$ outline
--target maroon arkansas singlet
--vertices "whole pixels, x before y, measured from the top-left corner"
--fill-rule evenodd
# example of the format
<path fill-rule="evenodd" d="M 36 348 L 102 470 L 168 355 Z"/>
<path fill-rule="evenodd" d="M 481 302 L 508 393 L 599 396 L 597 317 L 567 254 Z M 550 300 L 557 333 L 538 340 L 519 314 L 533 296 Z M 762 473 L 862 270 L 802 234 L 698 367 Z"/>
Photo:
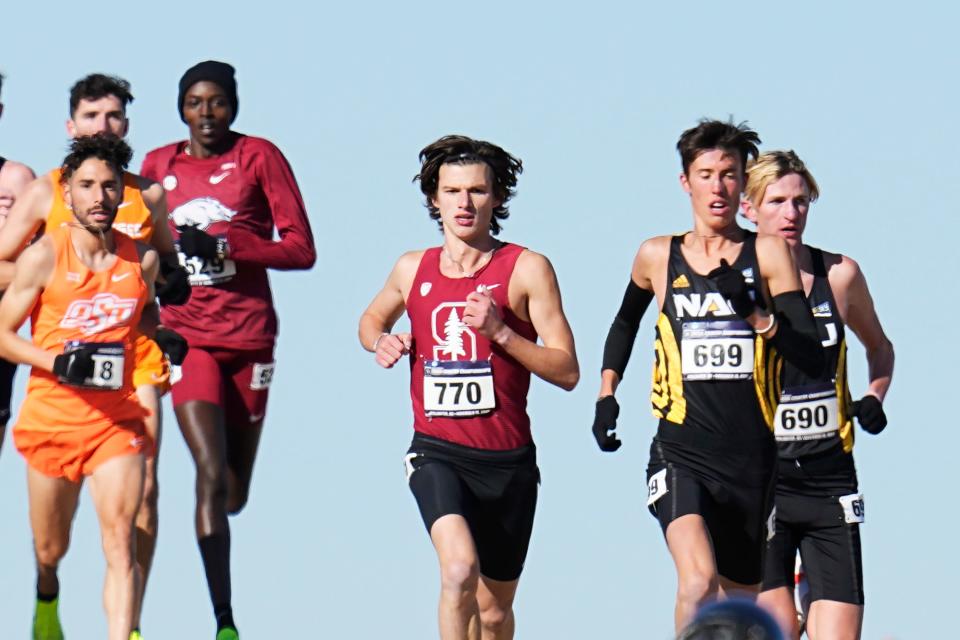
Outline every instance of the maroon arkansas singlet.
<path fill-rule="evenodd" d="M 419 433 L 469 447 L 491 450 L 515 449 L 531 443 L 530 421 L 525 409 L 531 373 L 497 345 L 463 322 L 467 295 L 484 287 L 491 293 L 505 323 L 522 337 L 536 341 L 537 335 L 532 324 L 518 318 L 509 307 L 508 288 L 517 259 L 525 248 L 512 244 L 504 244 L 496 250 L 488 263 L 471 277 L 449 278 L 440 273 L 441 247 L 425 250 L 406 302 L 414 343 L 411 359 L 411 393 L 414 415 L 414 428 Z"/>

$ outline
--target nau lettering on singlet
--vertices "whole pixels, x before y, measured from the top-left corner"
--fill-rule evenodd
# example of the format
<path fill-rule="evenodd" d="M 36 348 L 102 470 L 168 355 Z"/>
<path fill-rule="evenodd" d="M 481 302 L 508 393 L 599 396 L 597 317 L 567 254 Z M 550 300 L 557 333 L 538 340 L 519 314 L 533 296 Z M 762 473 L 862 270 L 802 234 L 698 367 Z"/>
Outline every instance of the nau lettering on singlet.
<path fill-rule="evenodd" d="M 496 408 L 492 363 L 489 359 L 477 360 L 477 336 L 473 329 L 461 320 L 466 302 L 443 302 L 433 310 L 431 318 L 432 334 L 434 341 L 432 348 L 432 359 L 424 362 L 423 389 L 424 412 L 427 417 L 437 416 L 464 417 L 488 414 Z"/>
<path fill-rule="evenodd" d="M 782 391 L 774 420 L 774 433 L 777 440 L 782 442 L 823 439 L 833 436 L 839 429 L 840 424 L 839 407 L 835 383 L 831 382 L 825 382 L 810 385 L 786 388 Z"/>
<path fill-rule="evenodd" d="M 100 293 L 89 299 L 78 299 L 71 302 L 60 323 L 61 328 L 78 329 L 85 335 L 95 334 L 125 323 L 130 319 L 137 306 L 137 299 L 129 298 L 121 298 L 111 293 Z"/>

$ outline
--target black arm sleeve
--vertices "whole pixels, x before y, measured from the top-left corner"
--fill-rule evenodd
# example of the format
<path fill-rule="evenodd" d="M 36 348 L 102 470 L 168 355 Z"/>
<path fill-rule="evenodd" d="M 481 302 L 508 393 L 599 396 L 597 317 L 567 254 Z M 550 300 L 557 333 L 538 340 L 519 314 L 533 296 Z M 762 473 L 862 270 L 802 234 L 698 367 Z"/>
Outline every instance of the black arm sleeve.
<path fill-rule="evenodd" d="M 631 354 L 635 339 L 642 317 L 654 296 L 653 292 L 643 289 L 634 283 L 632 278 L 628 285 L 620 308 L 612 324 L 605 342 L 602 369 L 612 369 L 622 379 Z"/>
<path fill-rule="evenodd" d="M 820 376 L 826 364 L 825 356 L 815 322 L 806 298 L 801 291 L 788 291 L 773 297 L 773 302 L 779 325 L 774 336 L 770 340 L 771 345 L 791 364 L 798 368 L 809 377 L 816 378 Z"/>

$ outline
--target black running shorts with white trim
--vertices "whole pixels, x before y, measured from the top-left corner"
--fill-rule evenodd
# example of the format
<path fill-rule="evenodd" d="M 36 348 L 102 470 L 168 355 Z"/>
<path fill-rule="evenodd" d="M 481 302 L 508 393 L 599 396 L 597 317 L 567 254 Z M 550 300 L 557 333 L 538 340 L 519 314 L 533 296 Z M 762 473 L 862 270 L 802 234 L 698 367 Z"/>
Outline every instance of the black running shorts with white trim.
<path fill-rule="evenodd" d="M 658 519 L 665 536 L 669 524 L 684 515 L 696 514 L 704 518 L 712 542 L 719 575 L 736 583 L 751 585 L 761 583 L 764 546 L 773 524 L 772 518 L 775 451 L 772 439 L 741 443 L 734 446 L 719 441 L 703 447 L 702 434 L 697 434 L 696 441 L 678 442 L 676 425 L 662 425 L 651 446 L 647 473 L 649 510 Z M 669 439 L 661 438 L 666 431 Z"/>
<path fill-rule="evenodd" d="M 531 537 L 540 478 L 534 444 L 507 451 L 479 450 L 418 434 L 414 437 L 405 459 L 408 483 L 415 498 L 428 533 L 438 518 L 453 514 L 462 515 L 468 523 L 477 549 L 481 574 L 494 580 L 514 581 L 521 575 Z"/>
<path fill-rule="evenodd" d="M 776 498 L 776 534 L 767 544 L 763 584 L 763 591 L 786 586 L 793 589 L 795 556 L 799 549 L 804 566 L 812 600 L 829 600 L 858 605 L 864 605 L 862 553 L 859 527 L 864 515 L 862 497 L 859 493 L 852 455 L 841 451 L 824 456 L 781 460 Z"/>

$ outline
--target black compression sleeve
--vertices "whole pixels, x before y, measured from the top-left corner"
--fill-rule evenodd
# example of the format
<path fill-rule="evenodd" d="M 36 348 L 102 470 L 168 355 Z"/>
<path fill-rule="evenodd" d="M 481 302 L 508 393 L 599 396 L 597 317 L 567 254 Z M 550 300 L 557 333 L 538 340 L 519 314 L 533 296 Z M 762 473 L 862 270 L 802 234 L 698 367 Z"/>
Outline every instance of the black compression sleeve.
<path fill-rule="evenodd" d="M 611 326 L 606 340 L 604 349 L 602 369 L 612 369 L 622 379 L 631 354 L 636 335 L 643 315 L 654 296 L 653 292 L 643 289 L 634 283 L 631 279 L 625 292 L 621 306 Z"/>
<path fill-rule="evenodd" d="M 770 342 L 787 361 L 798 368 L 809 377 L 815 378 L 820 376 L 825 366 L 825 357 L 816 325 L 806 298 L 801 291 L 789 291 L 773 297 L 773 303 L 777 313 L 779 326 Z"/>

